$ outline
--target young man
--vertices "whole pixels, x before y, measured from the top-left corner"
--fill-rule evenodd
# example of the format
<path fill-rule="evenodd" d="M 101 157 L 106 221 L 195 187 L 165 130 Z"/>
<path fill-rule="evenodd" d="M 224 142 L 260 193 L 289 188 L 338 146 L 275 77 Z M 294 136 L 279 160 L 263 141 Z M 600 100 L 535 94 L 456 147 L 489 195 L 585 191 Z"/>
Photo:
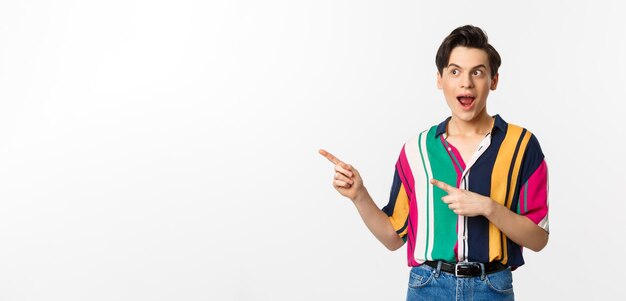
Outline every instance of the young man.
<path fill-rule="evenodd" d="M 335 164 L 334 188 L 342 195 L 351 199 L 369 230 L 390 250 L 395 250 L 406 244 L 408 264 L 411 268 L 407 300 L 514 300 L 511 271 L 524 264 L 522 247 L 539 252 L 548 242 L 548 187 L 547 168 L 538 140 L 526 129 L 506 122 L 498 115 L 492 116 L 487 113 L 487 98 L 490 90 L 495 90 L 498 83 L 498 69 L 501 62 L 499 54 L 488 42 L 486 34 L 478 27 L 468 25 L 457 28 L 445 38 L 436 55 L 437 87 L 442 90 L 452 115 L 442 122 L 414 136 L 404 144 L 397 162 L 389 202 L 382 210 L 378 208 L 367 191 L 357 170 L 324 150 L 319 152 Z"/>

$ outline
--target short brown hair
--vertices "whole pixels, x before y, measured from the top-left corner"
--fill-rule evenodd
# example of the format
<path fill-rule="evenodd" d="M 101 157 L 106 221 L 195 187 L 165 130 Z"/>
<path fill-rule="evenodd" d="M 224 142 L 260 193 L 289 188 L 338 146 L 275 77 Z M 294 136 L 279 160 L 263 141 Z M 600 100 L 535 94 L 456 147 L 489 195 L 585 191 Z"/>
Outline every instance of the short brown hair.
<path fill-rule="evenodd" d="M 448 65 L 451 52 L 456 47 L 460 46 L 484 50 L 488 56 L 490 71 L 492 77 L 496 75 L 501 64 L 501 59 L 499 54 L 492 45 L 488 44 L 488 38 L 486 34 L 481 28 L 471 25 L 465 25 L 455 29 L 444 39 L 437 52 L 435 62 L 440 75 L 441 77 L 443 74 L 443 69 Z"/>

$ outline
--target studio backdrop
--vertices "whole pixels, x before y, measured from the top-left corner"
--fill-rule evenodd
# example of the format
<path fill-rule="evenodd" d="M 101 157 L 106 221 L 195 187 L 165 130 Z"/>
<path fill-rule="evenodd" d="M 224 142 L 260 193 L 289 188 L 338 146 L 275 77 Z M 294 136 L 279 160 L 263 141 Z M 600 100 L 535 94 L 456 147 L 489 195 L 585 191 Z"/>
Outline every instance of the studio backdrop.
<path fill-rule="evenodd" d="M 619 1 L 568 2 L 522 1 L 506 4 L 494 1 L 46 1 L 29 0 L 0 2 L 0 300 L 404 300 L 408 278 L 405 248 L 389 253 L 366 229 L 353 205 L 332 189 L 333 165 L 316 152 L 323 147 L 360 170 L 371 196 L 381 208 L 388 202 L 395 162 L 401 147 L 410 137 L 449 116 L 442 92 L 436 88 L 435 52 L 445 36 L 456 27 L 470 23 L 483 28 L 502 57 L 499 86 L 488 98 L 489 114 L 500 114 L 507 122 L 523 125 L 539 137 L 550 171 L 550 243 L 541 253 L 524 250 L 526 264 L 514 272 L 514 284 L 518 300 L 608 300 L 620 294 L 624 224 L 624 135 L 626 26 Z"/>

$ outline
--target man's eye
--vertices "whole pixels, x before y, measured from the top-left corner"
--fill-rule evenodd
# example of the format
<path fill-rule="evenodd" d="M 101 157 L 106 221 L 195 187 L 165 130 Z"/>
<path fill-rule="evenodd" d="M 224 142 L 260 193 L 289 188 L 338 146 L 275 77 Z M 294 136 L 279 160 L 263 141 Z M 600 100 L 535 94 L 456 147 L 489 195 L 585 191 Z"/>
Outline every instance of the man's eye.
<path fill-rule="evenodd" d="M 457 75 L 461 72 L 459 70 L 455 69 L 450 72 L 454 75 Z"/>
<path fill-rule="evenodd" d="M 475 70 L 474 73 L 474 75 L 478 76 L 483 74 L 482 70 Z"/>

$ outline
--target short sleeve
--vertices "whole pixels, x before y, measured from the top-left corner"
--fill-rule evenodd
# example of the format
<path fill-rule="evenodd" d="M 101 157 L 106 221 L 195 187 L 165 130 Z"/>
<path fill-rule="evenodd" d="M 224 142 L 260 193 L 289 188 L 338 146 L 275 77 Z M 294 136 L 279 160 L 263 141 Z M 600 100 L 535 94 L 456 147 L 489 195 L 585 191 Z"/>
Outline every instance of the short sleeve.
<path fill-rule="evenodd" d="M 404 239 L 407 233 L 407 229 L 409 210 L 409 198 L 402 182 L 397 169 L 395 171 L 388 204 L 381 209 L 388 217 L 394 229 L 399 236 Z"/>
<path fill-rule="evenodd" d="M 548 168 L 537 139 L 533 135 L 530 140 L 523 164 L 524 174 L 522 178 L 524 180 L 519 193 L 518 213 L 527 217 L 549 233 L 549 225 L 548 214 L 549 210 L 548 193 L 549 189 Z"/>

